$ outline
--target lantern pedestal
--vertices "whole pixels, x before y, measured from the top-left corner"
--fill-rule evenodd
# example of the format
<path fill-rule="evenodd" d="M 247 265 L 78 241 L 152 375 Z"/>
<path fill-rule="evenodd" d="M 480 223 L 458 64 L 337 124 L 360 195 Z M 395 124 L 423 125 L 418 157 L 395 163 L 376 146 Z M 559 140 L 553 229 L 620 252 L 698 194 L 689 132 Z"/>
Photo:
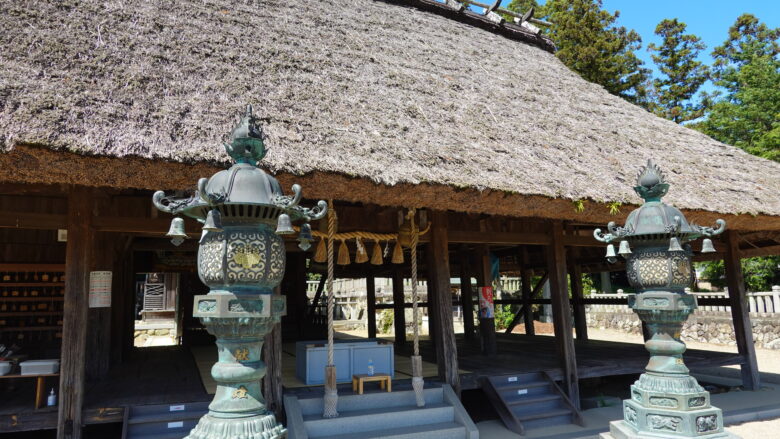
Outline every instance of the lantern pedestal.
<path fill-rule="evenodd" d="M 238 295 L 223 291 L 213 291 L 209 294 L 195 297 L 194 317 L 198 317 L 210 333 L 216 337 L 219 359 L 212 369 L 212 376 L 217 383 L 217 389 L 208 414 L 202 417 L 186 439 L 230 439 L 234 438 L 259 439 L 273 439 L 286 437 L 286 430 L 277 422 L 273 413 L 267 410 L 259 382 L 266 375 L 266 366 L 262 359 L 263 340 L 285 313 L 285 301 L 283 296 L 273 296 L 269 294 Z"/>
<path fill-rule="evenodd" d="M 629 439 L 672 438 L 704 438 L 709 439 L 738 437 L 724 431 L 722 411 L 710 405 L 710 395 L 690 374 L 682 359 L 682 355 L 686 348 L 684 343 L 679 340 L 683 323 L 696 308 L 696 298 L 688 294 L 668 291 L 646 291 L 629 297 L 629 304 L 647 326 L 652 336 L 645 345 L 651 356 L 645 373 L 631 386 L 631 399 L 624 401 L 624 420 L 611 423 L 609 435 L 602 438 Z"/>

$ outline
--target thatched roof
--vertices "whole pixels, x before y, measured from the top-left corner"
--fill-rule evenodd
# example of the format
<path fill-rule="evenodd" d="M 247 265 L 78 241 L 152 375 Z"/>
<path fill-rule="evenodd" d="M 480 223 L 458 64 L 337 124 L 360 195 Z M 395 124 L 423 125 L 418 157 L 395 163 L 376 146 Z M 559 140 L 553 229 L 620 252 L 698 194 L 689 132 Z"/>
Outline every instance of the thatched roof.
<path fill-rule="evenodd" d="M 37 145 L 89 155 L 145 158 L 187 163 L 226 162 L 221 143 L 232 126 L 234 115 L 249 101 L 264 120 L 270 149 L 266 164 L 275 173 L 340 175 L 375 182 L 382 186 L 428 183 L 463 190 L 479 190 L 574 200 L 638 202 L 631 189 L 637 169 L 652 156 L 666 172 L 672 187 L 667 199 L 682 208 L 729 213 L 780 215 L 780 164 L 760 159 L 649 113 L 580 78 L 543 48 L 398 2 L 372 0 L 244 1 L 208 0 L 6 1 L 0 3 L 0 146 L 8 151 L 19 145 Z M 0 171 L 0 180 L 13 178 L 13 171 Z M 149 190 L 160 182 L 149 180 Z"/>

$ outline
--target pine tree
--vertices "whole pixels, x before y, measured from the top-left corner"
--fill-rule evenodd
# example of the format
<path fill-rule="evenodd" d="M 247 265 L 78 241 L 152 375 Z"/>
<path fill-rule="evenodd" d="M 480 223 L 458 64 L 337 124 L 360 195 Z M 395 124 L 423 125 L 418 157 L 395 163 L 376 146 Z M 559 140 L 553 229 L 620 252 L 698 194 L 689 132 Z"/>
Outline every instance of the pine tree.
<path fill-rule="evenodd" d="M 725 90 L 725 96 L 711 104 L 706 120 L 696 126 L 699 129 L 718 140 L 740 147 L 751 153 L 767 158 L 780 161 L 780 61 L 778 57 L 780 50 L 780 29 L 771 29 L 751 14 L 743 14 L 729 30 L 729 38 L 721 45 L 714 49 L 713 54 L 715 60 L 713 76 L 716 84 Z"/>
<path fill-rule="evenodd" d="M 508 7 L 519 12 L 524 12 L 530 7 L 535 7 L 536 16 L 547 18 L 553 25 L 544 32 L 553 40 L 557 48 L 556 55 L 563 63 L 586 79 L 601 85 L 612 94 L 618 95 L 638 104 L 645 104 L 647 91 L 645 85 L 649 76 L 649 70 L 642 67 L 642 62 L 634 53 L 641 48 L 641 38 L 636 32 L 614 24 L 619 16 L 619 10 L 612 14 L 602 9 L 602 0 L 549 0 L 541 6 L 534 0 L 513 0 Z"/>
<path fill-rule="evenodd" d="M 657 107 L 654 113 L 678 123 L 700 118 L 704 112 L 701 104 L 696 104 L 689 102 L 709 76 L 709 68 L 696 60 L 699 53 L 706 47 L 697 36 L 690 34 L 685 34 L 686 24 L 679 21 L 675 19 L 665 19 L 658 24 L 654 32 L 663 38 L 662 45 L 650 44 L 647 49 L 652 52 L 652 58 L 664 77 L 654 79 L 653 87 L 657 96 Z"/>

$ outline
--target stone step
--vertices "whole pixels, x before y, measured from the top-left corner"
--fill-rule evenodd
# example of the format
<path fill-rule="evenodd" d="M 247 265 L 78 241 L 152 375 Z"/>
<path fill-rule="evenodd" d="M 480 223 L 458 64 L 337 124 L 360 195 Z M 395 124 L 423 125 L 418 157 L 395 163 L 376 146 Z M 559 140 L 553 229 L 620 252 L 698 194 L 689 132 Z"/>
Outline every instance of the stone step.
<path fill-rule="evenodd" d="M 413 391 L 400 391 L 390 392 L 381 391 L 372 393 L 366 393 L 362 395 L 353 394 L 339 395 L 338 402 L 338 411 L 343 411 L 362 410 L 376 408 L 389 408 L 416 405 L 416 399 Z M 323 410 L 323 400 L 320 396 L 313 398 L 307 398 L 298 400 L 303 415 L 322 414 Z M 443 401 L 443 393 L 441 388 L 427 388 L 424 393 L 426 405 L 440 403 Z"/>
<path fill-rule="evenodd" d="M 445 422 L 441 423 L 429 424 L 404 427 L 388 430 L 372 432 L 364 432 L 349 434 L 340 434 L 333 436 L 322 437 L 319 439 L 424 439 L 466 439 L 466 429 L 461 425 L 454 422 Z"/>
<path fill-rule="evenodd" d="M 402 427 L 437 423 L 450 422 L 454 420 L 454 410 L 452 406 L 442 403 L 428 404 L 421 408 L 415 405 L 387 408 L 375 408 L 349 411 L 339 408 L 339 416 L 335 418 L 322 418 L 321 413 L 312 414 L 303 416 L 305 428 L 310 438 L 326 437 L 341 434 L 390 430 Z"/>
<path fill-rule="evenodd" d="M 185 436 L 197 424 L 199 420 L 208 410 L 208 402 L 198 402 L 194 403 L 143 405 L 131 406 L 127 408 L 126 422 L 123 427 L 124 431 L 124 438 L 129 439 L 164 438 L 179 438 Z"/>
<path fill-rule="evenodd" d="M 492 376 L 488 378 L 497 389 L 500 389 L 506 386 L 515 386 L 527 383 L 546 381 L 546 378 L 539 372 L 532 373 L 526 373 Z"/>

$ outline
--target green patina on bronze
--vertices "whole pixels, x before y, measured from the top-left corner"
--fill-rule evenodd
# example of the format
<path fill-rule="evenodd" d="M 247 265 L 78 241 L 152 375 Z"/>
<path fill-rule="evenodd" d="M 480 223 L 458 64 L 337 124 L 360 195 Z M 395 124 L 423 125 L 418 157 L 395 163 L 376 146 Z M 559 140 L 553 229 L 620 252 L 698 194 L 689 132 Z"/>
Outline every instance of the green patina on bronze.
<path fill-rule="evenodd" d="M 201 279 L 210 289 L 209 294 L 194 297 L 194 316 L 199 318 L 210 334 L 216 337 L 219 359 L 211 371 L 218 387 L 208 412 L 189 434 L 188 439 L 274 439 L 286 437 L 286 430 L 266 408 L 259 381 L 266 375 L 266 366 L 261 358 L 264 338 L 287 311 L 284 297 L 272 295 L 273 289 L 278 286 L 284 275 L 286 255 L 283 239 L 277 235 L 295 233 L 290 222 L 299 220 L 308 221 L 322 218 L 326 212 L 326 203 L 321 200 L 313 210 L 298 206 L 301 196 L 301 186 L 293 185 L 294 196 L 285 196 L 275 178 L 255 166 L 266 154 L 262 131 L 249 106 L 232 132 L 231 141 L 224 146 L 235 163 L 228 169 L 198 181 L 197 190 L 192 197 L 179 199 L 168 197 L 162 192 L 155 193 L 152 200 L 160 210 L 192 217 L 204 224 L 198 252 L 198 272 Z M 177 245 L 187 238 L 181 218 L 174 218 L 169 235 Z M 311 239 L 310 233 L 300 237 L 301 245 L 308 246 Z M 311 231 L 307 223 L 301 229 Z"/>
<path fill-rule="evenodd" d="M 685 291 L 694 281 L 691 241 L 704 237 L 703 252 L 714 251 L 709 237 L 722 233 L 725 229 L 725 222 L 718 219 L 716 228 L 699 226 L 688 222 L 679 210 L 660 201 L 669 189 L 662 172 L 651 160 L 639 173 L 635 190 L 646 202 L 629 215 L 625 226 L 617 227 L 614 222 L 609 223 L 607 234 L 598 229 L 593 232 L 597 240 L 608 243 L 607 258 L 612 262 L 618 257 L 611 242 L 620 241 L 619 255 L 625 258 L 628 280 L 638 293 L 629 297 L 629 305 L 647 326 L 652 337 L 644 344 L 651 355 L 645 372 L 631 387 L 631 399 L 624 401 L 624 419 L 611 425 L 611 435 L 617 439 L 633 439 L 667 437 L 692 437 L 712 439 L 734 437 L 723 430 L 722 410 L 710 405 L 709 393 L 691 376 L 682 359 L 686 346 L 680 339 L 682 325 L 697 307 L 696 298 Z"/>

